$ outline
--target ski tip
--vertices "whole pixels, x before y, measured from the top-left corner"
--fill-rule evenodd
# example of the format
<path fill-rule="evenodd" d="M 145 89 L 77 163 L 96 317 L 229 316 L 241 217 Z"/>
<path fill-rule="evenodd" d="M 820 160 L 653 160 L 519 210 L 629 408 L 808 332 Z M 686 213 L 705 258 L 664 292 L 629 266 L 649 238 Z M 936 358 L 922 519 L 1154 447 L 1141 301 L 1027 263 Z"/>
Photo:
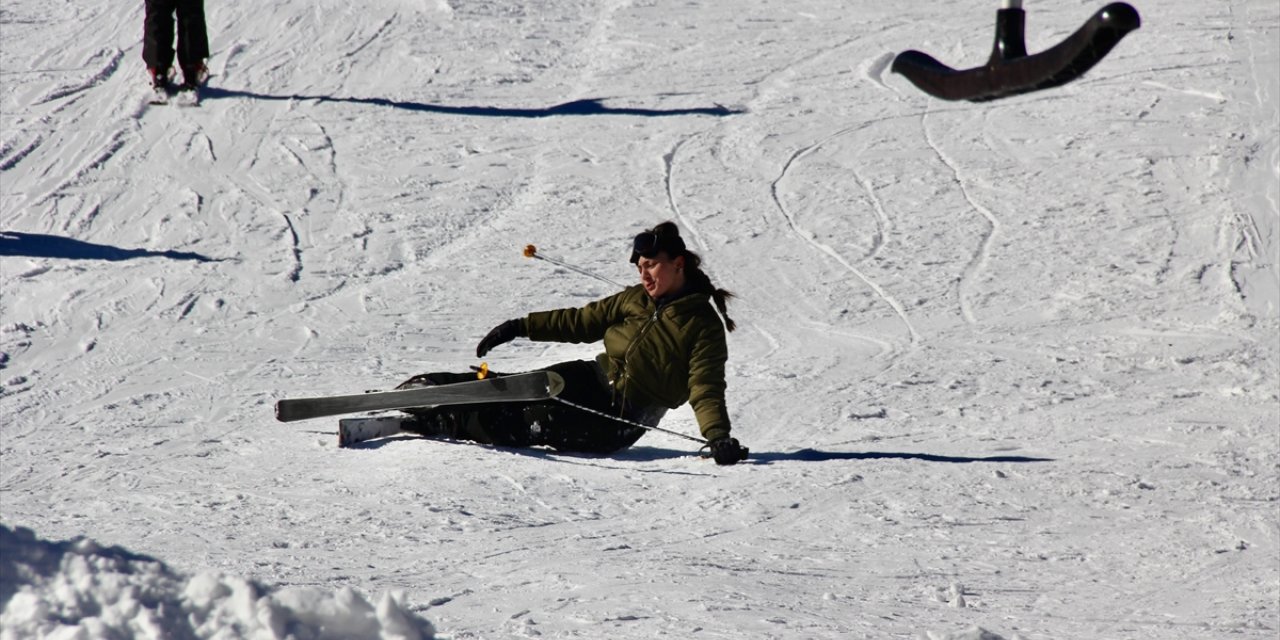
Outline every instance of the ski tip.
<path fill-rule="evenodd" d="M 562 392 L 565 386 L 565 382 L 563 378 L 560 374 L 551 371 L 547 371 L 548 393 L 550 397 L 556 397 Z"/>
<path fill-rule="evenodd" d="M 280 422 L 290 422 L 298 419 L 290 409 L 289 404 L 287 400 L 281 400 L 276 402 L 274 408 L 276 420 Z"/>

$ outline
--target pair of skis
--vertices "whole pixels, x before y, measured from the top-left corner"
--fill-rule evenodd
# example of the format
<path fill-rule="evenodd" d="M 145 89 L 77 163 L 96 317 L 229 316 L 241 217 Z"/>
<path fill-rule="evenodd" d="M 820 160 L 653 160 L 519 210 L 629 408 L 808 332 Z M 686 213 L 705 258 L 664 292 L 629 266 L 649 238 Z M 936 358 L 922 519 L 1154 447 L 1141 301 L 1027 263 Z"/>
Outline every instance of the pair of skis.
<path fill-rule="evenodd" d="M 544 400 L 558 396 L 564 387 L 564 379 L 558 374 L 546 370 L 450 384 L 350 395 L 282 399 L 275 404 L 277 421 L 287 422 L 361 412 L 396 410 L 451 405 L 499 402 Z M 339 447 L 347 447 L 370 439 L 394 435 L 401 432 L 406 423 L 416 419 L 408 414 L 342 419 L 339 423 Z"/>
<path fill-rule="evenodd" d="M 211 76 L 207 68 L 202 67 L 193 83 L 179 85 L 175 83 L 172 70 L 162 78 L 160 84 L 153 84 L 148 99 L 149 105 L 167 105 L 175 102 L 178 106 L 195 107 L 200 106 L 201 94 L 208 80 Z"/>
<path fill-rule="evenodd" d="M 149 105 L 160 106 L 174 104 L 185 107 L 200 107 L 200 86 L 186 88 L 173 85 L 152 87 L 148 101 Z"/>

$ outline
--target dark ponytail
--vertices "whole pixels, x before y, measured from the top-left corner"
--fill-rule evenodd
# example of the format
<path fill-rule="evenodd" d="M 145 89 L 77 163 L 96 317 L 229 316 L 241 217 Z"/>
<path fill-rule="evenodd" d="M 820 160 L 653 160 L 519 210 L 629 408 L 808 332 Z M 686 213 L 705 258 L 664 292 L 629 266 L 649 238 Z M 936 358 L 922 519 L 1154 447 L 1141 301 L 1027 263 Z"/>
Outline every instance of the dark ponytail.
<path fill-rule="evenodd" d="M 685 268 L 686 280 L 694 291 L 709 294 L 724 321 L 727 331 L 731 332 L 736 329 L 736 324 L 727 314 L 727 301 L 737 296 L 731 292 L 724 289 L 715 287 L 706 273 L 700 269 L 701 258 L 696 253 L 686 250 L 685 255 Z"/>
<path fill-rule="evenodd" d="M 651 229 L 656 235 L 679 247 L 677 253 L 685 258 L 684 270 L 687 286 L 693 291 L 710 295 L 716 308 L 723 320 L 727 331 L 731 332 L 736 329 L 736 324 L 727 314 L 727 302 L 731 299 L 737 297 L 732 292 L 716 287 L 711 281 L 708 275 L 701 269 L 702 259 L 698 254 L 687 249 L 683 241 L 679 236 L 679 231 L 674 222 L 666 221 Z M 671 258 L 678 257 L 671 254 Z"/>

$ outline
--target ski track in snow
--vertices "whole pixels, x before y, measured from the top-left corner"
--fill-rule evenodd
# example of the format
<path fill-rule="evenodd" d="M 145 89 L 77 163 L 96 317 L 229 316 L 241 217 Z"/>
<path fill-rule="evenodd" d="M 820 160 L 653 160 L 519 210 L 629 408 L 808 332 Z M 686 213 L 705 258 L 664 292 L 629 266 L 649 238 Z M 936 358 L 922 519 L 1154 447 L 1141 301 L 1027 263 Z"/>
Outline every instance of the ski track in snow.
<path fill-rule="evenodd" d="M 698 231 L 697 227 L 682 213 L 674 191 L 674 178 L 676 158 L 682 147 L 695 138 L 704 134 L 696 134 L 681 139 L 663 155 L 664 171 L 663 179 L 668 207 L 669 207 L 682 231 L 682 236 L 686 228 L 700 254 L 704 253 L 708 250 L 709 246 Z"/>
<path fill-rule="evenodd" d="M 814 233 L 799 226 L 780 193 L 780 186 L 794 166 L 806 156 L 833 140 L 874 125 L 877 121 L 872 121 L 838 131 L 813 144 L 798 150 L 789 157 L 783 165 L 779 176 L 770 184 L 770 192 L 774 202 L 791 230 L 799 237 L 815 249 L 831 257 L 868 286 L 897 314 L 908 333 L 912 344 L 919 342 L 920 337 L 902 305 L 882 288 L 833 248 L 816 240 Z M 859 183 L 864 187 L 875 204 L 873 209 L 882 230 L 885 219 L 883 211 L 870 188 L 859 177 Z M 877 251 L 882 243 L 881 234 L 866 257 L 872 257 Z M 886 341 L 872 340 L 886 350 L 893 350 Z"/>
<path fill-rule="evenodd" d="M 100 84 L 115 72 L 124 56 L 124 52 L 118 49 L 101 51 L 95 55 L 93 60 L 103 59 L 96 70 L 88 77 L 71 85 L 55 89 L 41 99 L 37 100 L 36 104 L 41 104 L 56 101 L 85 91 Z"/>
<path fill-rule="evenodd" d="M 786 159 L 780 174 L 770 185 L 770 198 L 773 204 L 784 216 L 792 232 L 813 249 L 835 261 L 875 292 L 898 316 L 905 327 L 912 343 L 920 339 L 901 305 L 881 287 L 831 247 L 818 242 L 799 227 L 778 193 L 779 186 L 797 161 L 829 141 L 869 126 L 872 122 L 838 131 L 809 147 L 800 150 Z M 807 69 L 831 59 L 838 59 L 841 54 L 861 41 L 862 37 L 854 37 L 836 45 L 817 48 L 811 53 L 800 56 L 780 68 L 772 70 L 750 83 L 754 88 L 754 95 L 747 102 L 749 111 L 769 108 L 771 104 L 783 99 L 790 79 L 803 75 Z M 682 226 L 690 228 L 697 245 L 705 249 L 708 244 L 689 216 L 685 215 L 677 204 L 673 181 L 676 157 L 695 138 L 708 138 L 700 147 L 712 151 L 729 143 L 724 125 L 717 126 L 676 143 L 664 156 L 666 171 L 666 190 L 671 209 Z M 880 359 L 899 350 L 892 342 L 863 332 L 852 332 L 821 323 L 805 323 L 836 335 L 842 335 L 872 346 Z M 883 241 L 884 225 L 887 221 L 882 206 L 877 202 L 875 209 L 877 224 L 881 226 L 865 259 L 873 258 Z M 774 339 L 768 338 L 767 356 L 774 354 L 780 347 Z M 894 357 L 888 357 L 888 367 L 893 367 Z M 874 191 L 868 187 L 868 195 L 874 200 Z M 859 184 L 868 185 L 859 175 Z"/>
<path fill-rule="evenodd" d="M 928 111 L 920 119 L 925 139 L 930 147 L 951 172 L 966 201 L 986 221 L 987 227 L 982 236 L 980 247 L 964 270 L 964 274 L 958 285 L 961 312 L 968 323 L 976 324 L 978 320 L 970 296 L 966 294 L 966 284 L 971 288 L 979 273 L 983 271 L 990 259 L 991 248 L 1000 230 L 1000 220 L 986 207 L 977 202 L 962 176 L 958 164 L 947 155 L 934 138 L 928 125 Z"/>
<path fill-rule="evenodd" d="M 214 89 L 197 109 L 144 105 L 140 3 L 7 1 L 0 11 L 0 294 L 0 566 L 0 636 L 55 635 L 162 637 L 146 629 L 211 621 L 201 637 L 241 635 L 292 619 L 296 636 L 345 627 L 347 637 L 532 637 L 879 638 L 971 640 L 1274 638 L 1280 627 L 1280 522 L 1276 516 L 1280 364 L 1280 8 L 1267 0 L 1177 1 L 1141 8 L 1145 24 L 1081 80 L 1058 89 L 982 105 L 935 103 L 890 70 L 895 52 L 914 47 L 960 65 L 985 58 L 991 45 L 991 7 L 746 0 L 738 3 L 388 0 L 208 4 Z M 628 238 L 664 219 L 676 220 L 718 284 L 734 291 L 727 398 L 735 432 L 754 456 L 726 469 L 694 456 L 689 442 L 654 433 L 614 457 L 508 450 L 400 436 L 337 450 L 332 420 L 280 425 L 271 416 L 278 397 L 389 388 L 412 374 L 475 365 L 474 343 L 498 322 L 536 310 L 581 305 L 614 292 L 614 286 L 519 255 L 526 244 L 607 278 L 629 283 Z M 599 346 L 513 341 L 486 357 L 497 371 L 594 356 Z M 1070 33 L 1087 8 L 1029 7 L 1028 48 L 1038 50 Z M 662 426 L 696 434 L 693 412 L 682 406 Z"/>

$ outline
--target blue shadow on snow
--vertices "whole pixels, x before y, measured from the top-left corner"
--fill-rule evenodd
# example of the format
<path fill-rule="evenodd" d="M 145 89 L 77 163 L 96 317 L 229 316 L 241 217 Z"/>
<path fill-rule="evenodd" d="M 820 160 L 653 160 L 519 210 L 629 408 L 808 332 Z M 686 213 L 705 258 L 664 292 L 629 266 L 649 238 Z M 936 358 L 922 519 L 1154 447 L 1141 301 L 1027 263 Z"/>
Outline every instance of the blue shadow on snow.
<path fill-rule="evenodd" d="M 156 251 L 144 249 L 127 249 L 106 245 L 95 244 L 70 238 L 49 235 L 7 231 L 0 231 L 0 256 L 16 256 L 86 260 L 120 261 L 138 258 L 157 257 L 175 260 L 190 260 L 202 262 L 215 262 L 220 260 L 192 252 L 166 251 Z"/>
<path fill-rule="evenodd" d="M 411 111 L 465 116 L 488 117 L 538 118 L 558 116 L 579 116 L 612 115 L 653 117 L 695 115 L 726 116 L 744 113 L 743 109 L 734 109 L 720 105 L 711 107 L 664 109 L 629 107 L 612 107 L 605 105 L 603 98 L 583 99 L 542 108 L 516 108 L 489 106 L 455 106 L 393 100 L 382 98 L 339 97 L 314 95 L 273 95 L 215 87 L 206 87 L 202 92 L 202 99 L 239 98 L 273 101 L 307 101 L 348 103 L 387 107 Z"/>
<path fill-rule="evenodd" d="M 1021 456 L 989 456 L 985 457 L 949 456 L 921 453 L 897 452 L 829 452 L 806 448 L 790 452 L 752 452 L 747 461 L 766 464 L 785 461 L 794 461 L 817 462 L 843 460 L 872 460 L 897 459 L 947 463 L 1017 463 L 1054 462 L 1053 458 L 1045 458 Z"/>
<path fill-rule="evenodd" d="M 895 459 L 942 463 L 964 464 L 975 463 L 1023 463 L 1052 462 L 1056 459 L 1024 456 L 997 456 L 975 457 L 902 452 L 829 452 L 806 448 L 790 452 L 752 452 L 744 464 L 757 464 L 764 465 L 786 461 L 815 462 L 854 460 L 876 460 Z M 504 451 L 536 458 L 565 460 L 578 459 L 611 459 L 621 461 L 646 462 L 685 458 L 699 454 L 691 451 L 645 446 L 634 446 L 625 450 L 611 454 L 593 454 L 555 451 L 539 448 L 498 448 Z M 377 449 L 397 441 L 419 439 L 419 436 L 405 435 L 363 442 L 351 447 L 361 449 Z M 469 446 L 487 446 L 468 442 L 449 440 L 436 441 Z"/>

